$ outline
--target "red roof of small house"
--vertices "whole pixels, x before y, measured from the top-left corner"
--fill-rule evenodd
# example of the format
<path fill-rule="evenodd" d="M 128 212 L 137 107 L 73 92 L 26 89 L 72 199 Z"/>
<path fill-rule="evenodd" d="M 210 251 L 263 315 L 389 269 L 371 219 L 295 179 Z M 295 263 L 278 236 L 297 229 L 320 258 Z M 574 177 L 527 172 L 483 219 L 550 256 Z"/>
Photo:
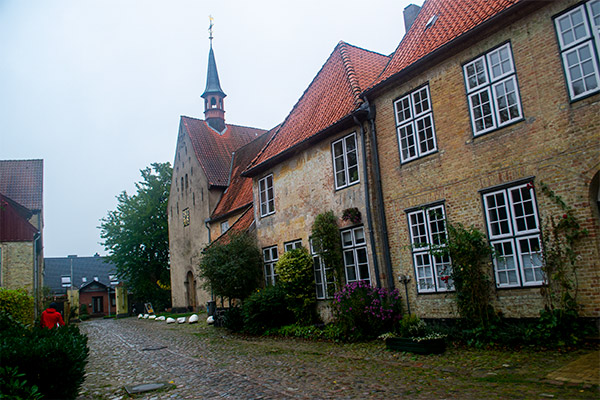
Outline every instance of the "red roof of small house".
<path fill-rule="evenodd" d="M 14 201 L 32 211 L 41 211 L 43 207 L 43 160 L 38 159 L 34 160 L 0 160 L 0 192 Z"/>
<path fill-rule="evenodd" d="M 210 185 L 224 187 L 228 185 L 231 162 L 231 154 L 242 146 L 250 142 L 268 131 L 261 129 L 227 124 L 224 131 L 220 133 L 209 126 L 206 121 L 185 116 L 181 116 L 180 126 L 190 138 L 197 158 L 206 175 Z"/>
<path fill-rule="evenodd" d="M 0 193 L 0 242 L 15 242 L 32 241 L 35 235 L 39 231 L 27 220 L 33 215 L 32 211 Z"/>
<path fill-rule="evenodd" d="M 470 31 L 515 4 L 525 0 L 426 0 L 413 24 L 407 32 L 393 54 L 390 61 L 381 74 L 373 84 L 375 86 L 385 81 L 426 56 L 447 45 L 451 45 L 454 40 Z"/>
<path fill-rule="evenodd" d="M 208 245 L 210 246 L 214 243 L 225 244 L 229 243 L 232 234 L 250 231 L 252 226 L 254 222 L 254 209 L 252 203 L 231 227 L 224 233 Z"/>
<path fill-rule="evenodd" d="M 252 185 L 252 178 L 245 177 L 241 176 L 241 172 L 245 170 L 248 165 L 265 145 L 272 136 L 278 127 L 277 127 L 247 144 L 241 147 L 233 153 L 230 172 L 229 185 L 223 194 L 213 212 L 211 219 L 217 219 L 251 204 L 253 200 Z"/>
<path fill-rule="evenodd" d="M 361 105 L 362 101 L 359 96 L 364 88 L 368 87 L 381 72 L 389 60 L 387 56 L 350 45 L 344 42 L 339 42 L 329 57 L 268 144 L 248 168 L 248 175 L 252 175 L 253 171 L 274 157 L 291 150 L 301 143 L 316 136 L 349 115 Z"/>

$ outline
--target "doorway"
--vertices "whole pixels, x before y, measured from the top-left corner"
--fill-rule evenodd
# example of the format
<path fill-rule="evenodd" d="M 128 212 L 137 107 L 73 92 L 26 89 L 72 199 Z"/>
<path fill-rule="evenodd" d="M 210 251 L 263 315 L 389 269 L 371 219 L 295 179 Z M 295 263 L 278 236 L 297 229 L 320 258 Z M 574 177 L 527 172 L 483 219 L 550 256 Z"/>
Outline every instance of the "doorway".
<path fill-rule="evenodd" d="M 197 306 L 196 295 L 196 282 L 192 272 L 188 271 L 185 282 L 187 294 L 187 303 L 188 307 L 191 311 L 195 311 Z"/>

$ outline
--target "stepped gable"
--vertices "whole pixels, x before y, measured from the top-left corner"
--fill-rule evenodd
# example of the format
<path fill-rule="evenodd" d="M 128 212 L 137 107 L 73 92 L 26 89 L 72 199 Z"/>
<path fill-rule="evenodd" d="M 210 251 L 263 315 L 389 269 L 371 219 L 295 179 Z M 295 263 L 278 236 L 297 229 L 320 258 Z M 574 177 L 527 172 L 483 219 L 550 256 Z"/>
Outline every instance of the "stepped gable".
<path fill-rule="evenodd" d="M 185 132 L 190 138 L 197 158 L 207 177 L 210 185 L 225 187 L 228 185 L 231 162 L 231 154 L 242 146 L 250 142 L 268 131 L 262 129 L 226 124 L 226 127 L 221 134 L 209 126 L 206 121 L 185 116 L 181 116 L 181 125 Z"/>
<path fill-rule="evenodd" d="M 405 35 L 393 54 L 389 63 L 381 74 L 371 86 L 376 86 L 433 52 L 449 44 L 454 40 L 503 11 L 516 4 L 526 0 L 426 0 L 413 24 Z"/>
<path fill-rule="evenodd" d="M 363 102 L 359 96 L 362 90 L 374 80 L 381 72 L 390 58 L 386 56 L 357 47 L 340 41 L 327 60 L 275 134 L 273 138 L 248 168 L 248 172 L 274 157 L 291 150 L 303 142 L 317 135 L 349 115 Z"/>
<path fill-rule="evenodd" d="M 32 211 L 37 211 L 42 210 L 43 204 L 43 160 L 38 159 L 32 160 L 0 160 L 0 192 L 15 202 Z"/>
<path fill-rule="evenodd" d="M 228 187 L 220 199 L 212 215 L 211 219 L 215 219 L 226 215 L 231 212 L 238 210 L 251 204 L 253 200 L 252 183 L 252 179 L 240 175 L 244 171 L 248 165 L 271 138 L 278 127 L 276 127 L 265 134 L 238 149 L 233 155 L 231 165 L 230 181 Z"/>

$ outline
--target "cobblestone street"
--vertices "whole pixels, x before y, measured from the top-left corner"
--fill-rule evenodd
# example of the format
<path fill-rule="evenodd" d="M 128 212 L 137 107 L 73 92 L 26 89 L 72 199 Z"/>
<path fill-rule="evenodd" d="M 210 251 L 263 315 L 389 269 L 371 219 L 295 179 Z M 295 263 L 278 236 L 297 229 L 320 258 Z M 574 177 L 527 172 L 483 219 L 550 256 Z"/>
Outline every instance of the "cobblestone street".
<path fill-rule="evenodd" d="M 289 339 L 251 338 L 229 334 L 225 330 L 208 326 L 203 322 L 196 324 L 167 325 L 163 322 L 127 318 L 86 321 L 79 326 L 89 337 L 90 356 L 85 380 L 79 399 L 130 399 L 123 388 L 127 385 L 157 382 L 173 382 L 175 388 L 135 395 L 134 398 L 151 399 L 387 399 L 403 398 L 424 399 L 461 399 L 550 398 L 565 399 L 598 397 L 598 387 L 591 385 L 552 384 L 545 378 L 547 374 L 585 353 L 561 354 L 554 352 L 503 352 L 450 349 L 443 355 L 420 356 L 385 351 L 381 342 L 345 345 Z"/>

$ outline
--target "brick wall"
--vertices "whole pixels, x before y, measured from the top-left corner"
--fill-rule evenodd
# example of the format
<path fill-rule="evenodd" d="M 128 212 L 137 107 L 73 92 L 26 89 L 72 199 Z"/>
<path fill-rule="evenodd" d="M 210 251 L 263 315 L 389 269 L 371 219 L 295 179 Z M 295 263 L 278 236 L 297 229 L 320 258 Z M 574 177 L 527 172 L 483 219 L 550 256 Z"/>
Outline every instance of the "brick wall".
<path fill-rule="evenodd" d="M 594 190 L 591 185 L 598 175 L 600 147 L 600 94 L 570 104 L 553 24 L 552 17 L 575 2 L 548 2 L 546 6 L 490 35 L 480 35 L 479 41 L 467 49 L 451 56 L 440 63 L 423 69 L 419 75 L 389 89 L 374 100 L 377 108 L 378 149 L 381 161 L 382 183 L 394 274 L 407 274 L 413 276 L 409 286 L 409 301 L 417 314 L 424 317 L 447 317 L 456 315 L 451 294 L 417 294 L 409 237 L 406 209 L 438 201 L 444 201 L 447 218 L 451 221 L 475 226 L 485 232 L 485 221 L 480 190 L 530 177 L 547 184 L 569 204 L 575 207 L 577 216 L 590 233 L 581 248 L 578 298 L 583 307 L 582 316 L 600 317 L 600 279 L 599 222 Z M 462 64 L 507 41 L 511 43 L 524 116 L 524 120 L 478 137 L 473 137 L 462 69 Z M 400 163 L 393 106 L 394 100 L 425 83 L 429 84 L 434 115 L 438 152 L 404 164 Z M 536 316 L 543 305 L 539 288 L 495 290 L 494 297 L 497 309 L 510 317 Z M 537 188 L 536 192 L 540 221 L 562 214 Z"/>

